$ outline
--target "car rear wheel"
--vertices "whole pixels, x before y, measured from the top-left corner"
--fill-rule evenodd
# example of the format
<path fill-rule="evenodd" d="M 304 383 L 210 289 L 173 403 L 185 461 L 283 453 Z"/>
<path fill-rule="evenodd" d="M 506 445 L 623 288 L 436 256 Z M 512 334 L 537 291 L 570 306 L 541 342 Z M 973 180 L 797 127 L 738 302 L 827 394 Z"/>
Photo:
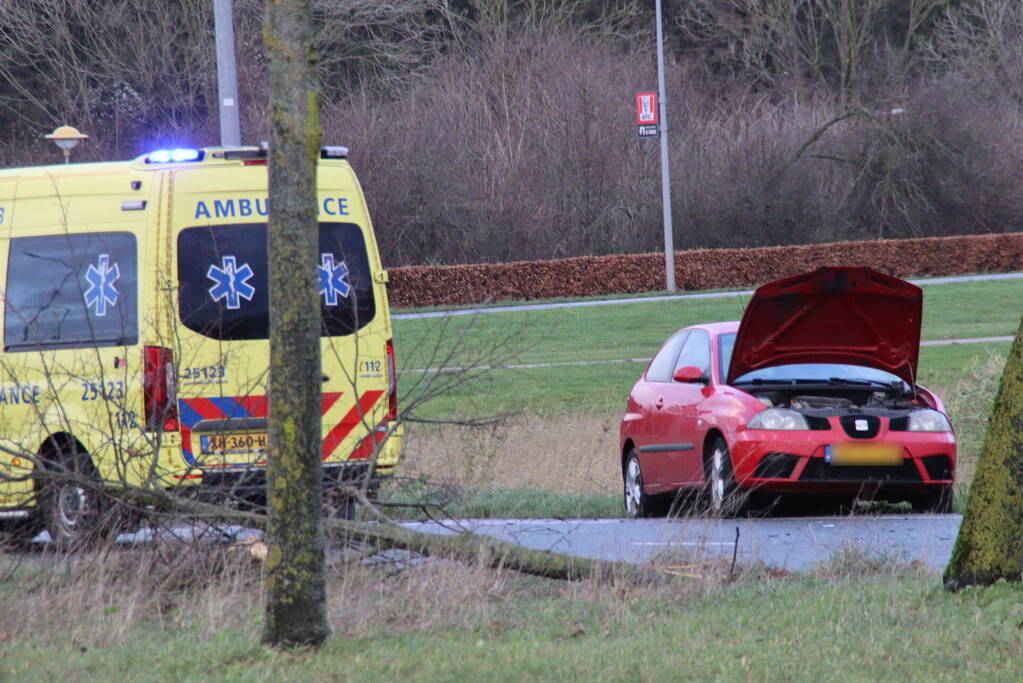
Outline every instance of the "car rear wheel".
<path fill-rule="evenodd" d="M 735 482 L 730 455 L 727 444 L 723 438 L 719 437 L 712 443 L 705 465 L 709 510 L 712 514 L 725 517 L 738 515 L 745 511 L 748 496 Z"/>
<path fill-rule="evenodd" d="M 654 512 L 651 499 L 645 492 L 643 488 L 643 477 L 637 452 L 634 448 L 629 454 L 624 472 L 624 504 L 629 517 L 634 518 L 652 517 Z"/>

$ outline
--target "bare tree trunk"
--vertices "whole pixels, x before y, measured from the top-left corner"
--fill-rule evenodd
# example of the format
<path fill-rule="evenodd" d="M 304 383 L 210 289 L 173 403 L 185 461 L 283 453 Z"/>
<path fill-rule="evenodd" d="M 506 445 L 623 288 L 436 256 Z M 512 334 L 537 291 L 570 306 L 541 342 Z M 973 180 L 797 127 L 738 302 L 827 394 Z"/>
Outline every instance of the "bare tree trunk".
<path fill-rule="evenodd" d="M 963 519 L 950 562 L 945 571 L 944 579 L 947 590 L 956 590 L 972 585 L 988 585 L 1000 579 L 1020 581 L 1023 558 L 1023 319 L 1007 358 Z"/>
<path fill-rule="evenodd" d="M 316 173 L 319 147 L 318 96 L 312 45 L 313 33 L 312 0 L 267 0 L 264 39 L 269 61 L 270 112 L 269 187 L 270 212 L 268 230 L 270 297 L 270 439 L 267 487 L 269 551 L 266 568 L 267 597 L 263 641 L 274 646 L 319 645 L 329 636 L 324 569 L 324 537 L 320 521 L 322 491 L 320 389 L 320 312 L 316 274 L 318 231 L 316 207 Z"/>

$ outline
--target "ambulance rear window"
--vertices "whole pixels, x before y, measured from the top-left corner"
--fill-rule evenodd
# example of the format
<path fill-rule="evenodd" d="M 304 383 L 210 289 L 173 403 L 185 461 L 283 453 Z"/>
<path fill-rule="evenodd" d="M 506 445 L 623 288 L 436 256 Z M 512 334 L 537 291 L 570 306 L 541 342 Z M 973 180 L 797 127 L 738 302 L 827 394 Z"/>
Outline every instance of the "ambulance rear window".
<path fill-rule="evenodd" d="M 67 348 L 137 344 L 137 253 L 135 236 L 127 231 L 11 238 L 6 285 L 4 332 L 5 351 L 28 351 L 41 348 Z"/>
<path fill-rule="evenodd" d="M 187 227 L 178 234 L 177 252 L 180 319 L 186 327 L 208 337 L 225 340 L 266 339 L 268 335 L 268 274 L 266 225 L 261 223 Z M 359 226 L 349 223 L 325 223 L 320 223 L 318 261 L 308 265 L 318 271 L 323 336 L 341 336 L 350 334 L 368 324 L 375 316 L 375 304 L 370 270 L 364 237 Z"/>

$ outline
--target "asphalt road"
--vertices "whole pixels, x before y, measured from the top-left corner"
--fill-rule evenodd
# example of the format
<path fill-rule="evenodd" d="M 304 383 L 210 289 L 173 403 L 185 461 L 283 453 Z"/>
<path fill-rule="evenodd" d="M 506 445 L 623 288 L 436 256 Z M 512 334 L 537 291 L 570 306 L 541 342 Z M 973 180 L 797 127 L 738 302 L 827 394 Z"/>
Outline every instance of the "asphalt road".
<path fill-rule="evenodd" d="M 470 520 L 457 523 L 458 527 L 538 549 L 549 550 L 597 559 L 645 563 L 699 562 L 723 558 L 729 562 L 735 551 L 739 565 L 762 563 L 768 567 L 796 572 L 808 571 L 831 560 L 841 551 L 904 563 L 917 562 L 939 573 L 948 562 L 961 521 L 960 514 L 941 515 L 902 515 L 778 518 L 736 520 L 696 518 L 677 520 L 592 519 L 588 520 Z M 435 533 L 452 533 L 456 526 L 443 527 L 437 523 L 407 523 L 408 527 Z"/>
<path fill-rule="evenodd" d="M 804 573 L 834 559 L 840 552 L 905 564 L 915 563 L 939 573 L 948 563 L 961 521 L 960 514 L 939 515 L 887 515 L 735 519 L 688 518 L 672 520 L 660 519 L 563 519 L 459 520 L 444 522 L 406 522 L 403 526 L 425 532 L 442 534 L 471 531 L 532 548 L 604 560 L 657 565 L 673 565 L 732 560 L 734 554 L 738 567 L 762 564 L 769 568 Z M 234 525 L 195 525 L 181 525 L 158 533 L 147 528 L 118 536 L 117 543 L 127 546 L 174 541 L 219 544 L 262 538 L 263 532 Z M 45 530 L 34 539 L 34 546 L 43 547 L 50 542 Z"/>

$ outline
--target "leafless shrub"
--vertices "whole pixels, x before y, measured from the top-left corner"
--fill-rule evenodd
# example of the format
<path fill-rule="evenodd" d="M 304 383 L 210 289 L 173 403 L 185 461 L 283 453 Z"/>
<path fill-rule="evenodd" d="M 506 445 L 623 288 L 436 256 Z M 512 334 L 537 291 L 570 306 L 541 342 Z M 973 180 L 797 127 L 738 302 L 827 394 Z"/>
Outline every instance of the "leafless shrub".
<path fill-rule="evenodd" d="M 548 257 L 588 252 L 610 253 L 631 248 L 656 203 L 654 148 L 635 145 L 631 108 L 632 95 L 644 76 L 651 83 L 650 61 L 636 49 L 623 54 L 607 50 L 581 32 L 558 32 L 539 25 L 514 32 L 504 29 L 439 61 L 429 73 L 395 101 L 366 93 L 324 112 L 324 128 L 336 137 L 352 140 L 353 161 L 368 191 L 387 263 L 482 261 Z"/>
<path fill-rule="evenodd" d="M 176 139 L 201 139 L 210 122 L 208 106 L 214 98 L 215 75 L 211 3 L 153 3 L 132 0 L 92 3 L 85 0 L 11 0 L 0 5 L 0 104 L 0 114 L 23 145 L 32 141 L 38 153 L 48 145 L 40 135 L 63 123 L 72 123 L 94 136 L 79 153 L 85 158 L 111 158 L 128 150 Z"/>
<path fill-rule="evenodd" d="M 980 98 L 1009 96 L 1019 105 L 1023 85 L 1023 5 L 1013 0 L 986 0 L 982 2 L 956 3 L 940 16 L 935 28 L 933 38 L 927 43 L 924 55 L 934 68 L 946 73 L 957 74 L 962 80 L 970 82 L 972 94 Z"/>
<path fill-rule="evenodd" d="M 1020 98 L 1023 9 L 1012 0 L 950 5 L 932 0 L 800 0 L 796 3 L 766 0 L 699 1 L 668 8 L 676 41 L 667 69 L 676 245 L 682 248 L 771 245 L 1019 230 L 1023 194 L 1013 181 L 1023 169 Z M 442 2 L 320 0 L 324 140 L 349 145 L 374 212 L 380 245 L 387 265 L 487 262 L 658 250 L 660 209 L 657 144 L 635 138 L 632 95 L 655 85 L 648 7 L 635 3 L 473 1 L 457 6 Z M 93 136 L 81 153 L 83 159 L 129 155 L 161 140 L 212 142 L 212 34 L 207 5 L 158 13 L 136 0 L 103 4 L 15 1 L 2 5 L 0 109 L 6 108 L 0 163 L 11 165 L 49 156 L 39 136 L 68 114 Z M 266 85 L 260 38 L 261 2 L 236 2 L 243 130 L 251 143 L 266 138 Z M 49 36 L 45 16 L 75 26 L 103 25 L 109 28 L 76 44 L 71 28 Z"/>

